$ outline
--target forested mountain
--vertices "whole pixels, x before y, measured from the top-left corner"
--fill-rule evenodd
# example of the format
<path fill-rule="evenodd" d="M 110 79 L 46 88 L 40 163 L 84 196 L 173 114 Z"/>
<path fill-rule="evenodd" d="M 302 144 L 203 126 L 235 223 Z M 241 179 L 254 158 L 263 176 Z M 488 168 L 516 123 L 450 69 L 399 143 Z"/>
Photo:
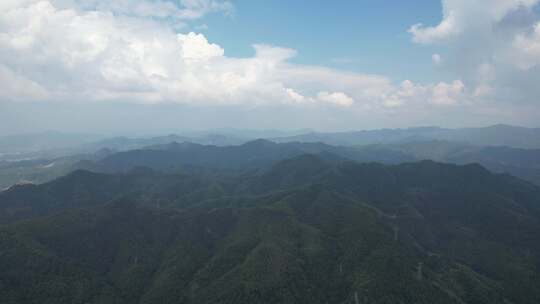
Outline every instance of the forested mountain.
<path fill-rule="evenodd" d="M 458 166 L 427 161 L 394 165 L 353 162 L 325 153 L 321 155 L 303 154 L 257 169 L 229 171 L 215 170 L 194 170 L 182 173 L 166 173 L 136 167 L 119 175 L 78 171 L 44 185 L 20 185 L 0 193 L 0 303 L 538 303 L 540 296 L 540 188 L 508 175 L 494 174 L 477 165 Z"/>
<path fill-rule="evenodd" d="M 375 145 L 380 149 L 387 149 L 408 155 L 416 160 L 432 160 L 449 163 L 460 164 L 478 163 L 494 172 L 504 173 L 508 173 L 540 185 L 540 149 L 526 149 L 514 148 L 503 146 L 477 146 L 445 141 L 420 141 L 401 144 L 385 145 Z M 366 147 L 358 147 L 360 150 Z"/>
<path fill-rule="evenodd" d="M 139 149 L 120 152 L 106 148 L 101 149 L 93 153 L 53 158 L 36 159 L 19 161 L 0 161 L 0 190 L 17 183 L 39 183 L 46 182 L 78 169 L 87 169 L 100 172 L 125 172 L 141 166 L 169 172 L 179 172 L 205 168 L 226 170 L 253 169 L 272 164 L 284 159 L 306 153 L 318 154 L 324 157 L 348 159 L 360 162 L 378 162 L 386 164 L 394 164 L 424 160 L 432 160 L 442 162 L 460 164 L 478 163 L 497 173 L 508 173 L 534 183 L 540 186 L 540 150 L 513 148 L 502 146 L 478 146 L 447 141 L 433 140 L 415 141 L 403 143 L 350 146 L 334 146 L 322 143 L 303 143 L 299 142 L 275 143 L 267 140 L 259 139 L 242 144 L 230 146 L 206 145 L 188 142 L 174 142 L 147 146 Z M 159 138 L 158 143 L 162 142 L 165 138 Z M 165 137 L 171 139 L 177 137 Z"/>
<path fill-rule="evenodd" d="M 317 154 L 363 162 L 377 162 L 387 164 L 394 164 L 424 160 L 431 160 L 450 163 L 461 164 L 478 163 L 495 172 L 502 173 L 508 173 L 540 185 L 540 150 L 503 147 L 490 147 L 476 146 L 445 141 L 422 141 L 399 144 L 371 145 L 351 147 L 341 146 L 333 146 L 321 143 L 302 143 L 298 142 L 282 143 L 276 143 L 262 139 L 249 142 L 243 145 L 222 147 L 189 143 L 174 143 L 149 147 L 142 149 L 113 154 L 103 158 L 95 163 L 82 163 L 75 167 L 104 172 L 123 172 L 139 166 L 149 167 L 158 170 L 165 170 L 172 172 L 184 170 L 188 167 L 199 167 L 229 169 L 235 169 L 256 168 L 274 163 L 283 159 L 307 153 Z"/>
<path fill-rule="evenodd" d="M 269 165 L 281 160 L 307 153 L 318 154 L 334 154 L 328 157 L 341 157 L 363 162 L 401 163 L 415 159 L 399 151 L 394 151 L 375 147 L 367 149 L 358 149 L 347 147 L 332 146 L 320 143 L 299 143 L 295 142 L 278 144 L 264 139 L 260 139 L 236 146 L 225 146 L 203 145 L 185 142 L 181 143 L 174 142 L 170 144 L 153 146 L 142 149 L 117 153 L 104 158 L 93 164 L 86 164 L 91 169 L 104 172 L 124 172 L 136 167 L 142 166 L 159 170 L 176 171 L 188 166 L 228 169 L 238 169 L 257 168 Z"/>

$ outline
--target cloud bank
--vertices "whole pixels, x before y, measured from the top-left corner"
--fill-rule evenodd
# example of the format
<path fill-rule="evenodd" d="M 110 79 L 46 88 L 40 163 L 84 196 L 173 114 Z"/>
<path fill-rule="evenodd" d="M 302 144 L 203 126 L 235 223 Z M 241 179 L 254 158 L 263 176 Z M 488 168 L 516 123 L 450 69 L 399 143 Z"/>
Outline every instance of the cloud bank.
<path fill-rule="evenodd" d="M 455 0 L 442 0 L 443 17 L 438 25 L 426 26 L 420 23 L 412 26 L 408 30 L 412 37 L 413 42 L 423 45 L 431 45 L 445 49 L 449 54 L 443 62 L 439 56 L 433 55 L 432 59 L 435 64 L 445 66 L 451 72 L 459 75 L 465 86 L 470 88 L 471 98 L 478 100 L 489 99 L 493 102 L 513 103 L 517 106 L 528 104 L 538 106 L 537 98 L 539 91 L 533 83 L 540 82 L 540 19 L 535 10 L 540 0 L 479 0 L 475 1 Z"/>
<path fill-rule="evenodd" d="M 289 109 L 291 113 L 317 113 L 316 117 L 332 116 L 340 111 L 342 125 L 366 118 L 414 124 L 436 121 L 463 120 L 462 116 L 474 113 L 475 117 L 496 117 L 491 120 L 508 121 L 539 112 L 536 97 L 540 95 L 540 22 L 533 9 L 540 0 L 443 0 L 441 22 L 431 26 L 416 24 L 407 29 L 417 47 L 432 45 L 440 49 L 429 58 L 438 71 L 445 73 L 444 81 L 434 80 L 430 83 L 419 83 L 380 75 L 349 72 L 320 66 L 295 64 L 290 61 L 298 54 L 296 50 L 264 44 L 253 44 L 253 56 L 244 58 L 231 57 L 223 47 L 211 41 L 203 34 L 185 30 L 185 24 L 211 14 L 235 14 L 232 2 L 217 0 L 115 0 L 4 0 L 0 3 L 0 103 L 38 103 L 172 105 L 195 107 L 222 107 L 250 109 L 264 107 L 279 107 Z"/>
<path fill-rule="evenodd" d="M 393 107 L 420 100 L 433 105 L 455 104 L 453 87 L 455 83 L 431 85 L 418 85 L 412 90 L 395 84 L 386 76 L 351 73 L 322 67 L 294 65 L 288 61 L 297 54 L 295 50 L 267 45 L 254 45 L 254 56 L 247 58 L 227 57 L 222 47 L 209 41 L 200 33 L 177 31 L 177 24 L 215 12 L 229 13 L 234 9 L 229 2 L 210 0 L 184 0 L 177 4 L 171 1 L 147 1 L 125 0 L 121 1 L 29 0 L 9 0 L 0 4 L 0 75 L 3 100 L 71 101 L 76 102 L 115 101 L 146 103 L 174 103 L 207 105 L 266 104 L 376 108 Z"/>

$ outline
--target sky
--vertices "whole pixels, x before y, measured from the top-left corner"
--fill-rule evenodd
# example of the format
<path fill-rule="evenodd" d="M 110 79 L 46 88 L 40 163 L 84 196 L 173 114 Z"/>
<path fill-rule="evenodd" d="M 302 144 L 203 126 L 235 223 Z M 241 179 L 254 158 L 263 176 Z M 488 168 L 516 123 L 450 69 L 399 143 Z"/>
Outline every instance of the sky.
<path fill-rule="evenodd" d="M 362 0 L 339 1 L 165 0 L 1 0 L 0 5 L 0 135 L 50 130 L 118 134 L 173 132 L 189 129 L 238 128 L 267 129 L 310 129 L 326 131 L 424 126 L 467 127 L 501 123 L 535 127 L 540 127 L 540 0 L 404 0 L 400 1 Z"/>

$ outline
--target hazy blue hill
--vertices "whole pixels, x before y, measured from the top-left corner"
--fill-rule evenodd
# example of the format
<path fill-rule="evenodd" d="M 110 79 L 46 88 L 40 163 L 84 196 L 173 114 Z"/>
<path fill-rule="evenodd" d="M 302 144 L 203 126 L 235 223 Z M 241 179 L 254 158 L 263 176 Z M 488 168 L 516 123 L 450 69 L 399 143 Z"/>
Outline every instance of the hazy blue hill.
<path fill-rule="evenodd" d="M 443 140 L 421 140 L 419 141 L 414 141 L 403 143 L 384 145 L 379 145 L 381 149 L 388 149 L 400 151 L 415 158 L 417 160 L 424 160 L 445 161 L 450 157 L 457 154 L 461 154 L 477 150 L 482 146 L 476 146 Z M 359 149 L 364 149 L 364 147 L 360 145 Z"/>
<path fill-rule="evenodd" d="M 356 149 L 348 147 L 342 147 L 332 146 L 320 143 L 299 143 L 295 142 L 279 144 L 263 139 L 258 139 L 241 145 L 224 147 L 191 143 L 172 143 L 164 145 L 157 145 L 138 150 L 117 153 L 103 159 L 88 168 L 100 171 L 111 172 L 122 172 L 138 166 L 144 166 L 159 170 L 171 171 L 180 170 L 186 166 L 194 166 L 227 169 L 259 168 L 270 165 L 284 159 L 307 153 L 318 154 L 324 153 L 333 154 L 339 157 L 360 161 L 392 163 L 398 163 L 415 159 L 401 152 L 384 149 Z"/>
<path fill-rule="evenodd" d="M 369 130 L 360 131 L 340 132 L 328 133 L 314 132 L 288 137 L 274 138 L 271 140 L 278 142 L 320 142 L 332 145 L 352 146 L 353 145 L 362 145 L 391 143 L 398 142 L 409 139 L 425 139 L 424 134 L 429 134 L 439 129 L 437 128 L 415 128 L 411 129 L 391 129 Z"/>
<path fill-rule="evenodd" d="M 208 146 L 190 143 L 173 143 L 162 146 L 156 146 L 145 149 L 124 152 L 113 155 L 104 159 L 97 163 L 97 169 L 113 172 L 118 171 L 125 171 L 137 166 L 144 166 L 159 170 L 177 170 L 187 165 L 231 169 L 253 167 L 257 167 L 270 164 L 273 161 L 279 160 L 293 155 L 295 149 L 284 149 L 271 142 L 261 140 L 251 142 L 238 146 L 233 146 L 221 147 L 209 145 Z M 302 153 L 299 150 L 295 153 Z"/>
<path fill-rule="evenodd" d="M 298 135 L 300 131 L 295 132 L 224 130 L 193 132 L 186 135 L 174 135 L 132 138 L 120 137 L 91 141 L 91 137 L 57 133 L 36 135 L 29 139 L 24 136 L 4 137 L 8 149 L 27 151 L 28 146 L 35 142 L 35 152 L 5 154 L 2 158 L 9 161 L 0 161 L 0 190 L 21 182 L 43 183 L 77 169 L 88 169 L 108 172 L 125 171 L 137 166 L 147 166 L 160 170 L 175 171 L 191 167 L 239 169 L 262 167 L 283 159 L 306 153 L 318 154 L 327 153 L 360 162 L 377 162 L 393 164 L 425 159 L 462 164 L 477 162 L 496 172 L 506 172 L 540 185 L 540 170 L 536 167 L 540 135 L 539 130 L 503 125 L 496 125 L 484 128 L 447 129 L 432 127 L 327 133 L 312 132 Z M 267 136 L 282 135 L 272 140 L 280 145 L 261 144 L 262 140 L 248 141 L 255 135 Z M 48 148 L 39 144 L 39 140 L 47 143 L 50 136 L 58 138 L 65 143 L 56 145 L 53 139 Z M 66 148 L 48 149 L 53 146 L 70 146 Z M 10 137 L 14 145 L 9 147 Z M 22 148 L 17 142 L 27 146 Z M 261 147 L 257 153 L 257 144 Z M 113 155 L 118 152 L 126 154 Z"/>
<path fill-rule="evenodd" d="M 318 142 L 310 143 L 293 142 L 277 143 L 262 139 L 248 142 L 242 145 L 226 146 L 206 145 L 188 142 L 174 142 L 151 145 L 141 149 L 119 152 L 104 148 L 92 154 L 75 155 L 66 157 L 39 159 L 12 162 L 0 162 L 0 187 L 3 189 L 20 182 L 28 182 L 39 183 L 46 182 L 76 169 L 85 169 L 103 172 L 126 172 L 134 168 L 143 166 L 166 172 L 181 172 L 206 169 L 233 170 L 242 170 L 263 168 L 284 159 L 308 153 L 333 158 L 353 160 L 359 162 L 378 162 L 386 164 L 396 164 L 426 159 L 457 164 L 478 163 L 495 172 L 508 173 L 540 185 L 540 169 L 536 165 L 540 156 L 540 150 L 512 148 L 500 146 L 486 147 L 453 142 L 444 140 L 425 140 L 388 144 L 361 145 L 352 147 L 342 146 L 334 146 Z"/>
<path fill-rule="evenodd" d="M 253 139 L 254 138 L 244 138 L 228 135 L 209 133 L 192 134 L 191 136 L 173 134 L 161 136 L 126 137 L 122 136 L 114 137 L 107 137 L 103 135 L 82 134 L 55 132 L 50 132 L 31 134 L 23 134 L 0 137 L 0 161 L 5 160 L 14 161 L 32 159 L 45 159 L 49 160 L 62 157 L 75 157 L 81 155 L 91 155 L 103 150 L 120 151 L 124 151 L 143 148 L 148 146 L 168 144 L 172 142 L 192 142 L 207 145 L 227 146 L 228 145 L 238 145 Z"/>
<path fill-rule="evenodd" d="M 535 149 L 540 148 L 540 128 L 526 128 L 500 124 L 482 128 L 465 128 L 452 131 L 443 132 L 441 139 L 453 141 L 461 141 L 476 145 L 491 146 L 506 146 L 518 148 Z"/>
<path fill-rule="evenodd" d="M 505 147 L 486 147 L 468 152 L 452 155 L 446 158 L 445 161 L 461 164 L 466 163 L 480 163 L 495 172 L 506 172 L 532 182 L 540 186 L 540 149 L 529 150 Z"/>
<path fill-rule="evenodd" d="M 479 163 L 494 172 L 511 174 L 534 183 L 540 185 L 540 149 L 526 149 L 514 148 L 503 146 L 489 146 L 489 147 L 469 145 L 446 141 L 434 140 L 436 141 L 424 141 L 390 145 L 377 145 L 382 150 L 386 149 L 398 151 L 410 156 L 417 160 L 427 159 L 458 164 Z M 359 151 L 370 147 L 358 147 Z"/>
<path fill-rule="evenodd" d="M 465 162 L 489 162 L 494 165 L 498 164 L 503 168 L 505 165 L 518 167 L 529 167 L 532 169 L 540 169 L 540 149 L 522 149 L 506 147 L 480 147 L 475 149 L 470 149 L 450 154 L 446 157 L 449 161 L 464 163 Z"/>
<path fill-rule="evenodd" d="M 312 131 L 308 129 L 290 130 L 261 129 L 250 129 L 228 128 L 217 128 L 219 129 L 214 129 L 198 131 L 185 132 L 186 136 L 197 137 L 202 137 L 210 135 L 217 135 L 236 138 L 241 138 L 247 141 L 259 138 L 269 138 L 290 136 L 308 133 Z"/>
<path fill-rule="evenodd" d="M 85 151 L 93 151 L 104 148 L 113 149 L 119 151 L 124 151 L 143 148 L 149 146 L 160 145 L 164 145 L 175 142 L 181 143 L 188 142 L 209 145 L 223 146 L 232 145 L 238 145 L 247 141 L 246 139 L 219 134 L 204 134 L 189 136 L 171 134 L 166 136 L 142 137 L 137 138 L 121 137 L 117 137 L 109 138 L 87 144 L 78 148 Z"/>
<path fill-rule="evenodd" d="M 288 137 L 274 138 L 273 140 L 277 142 L 289 142 L 293 141 L 304 142 L 321 142 L 333 145 L 358 145 L 381 144 L 412 142 L 431 140 L 445 140 L 481 146 L 506 146 L 518 148 L 535 149 L 540 148 L 540 129 L 527 128 L 504 125 L 496 125 L 488 127 L 474 128 L 448 129 L 433 127 L 426 127 L 402 129 L 387 129 L 360 131 L 331 133 L 310 133 Z"/>

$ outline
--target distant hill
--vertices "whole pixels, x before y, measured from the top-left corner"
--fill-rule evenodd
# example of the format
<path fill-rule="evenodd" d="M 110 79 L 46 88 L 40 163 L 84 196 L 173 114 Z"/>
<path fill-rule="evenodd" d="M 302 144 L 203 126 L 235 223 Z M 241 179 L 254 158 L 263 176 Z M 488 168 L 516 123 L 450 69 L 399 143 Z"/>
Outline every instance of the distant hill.
<path fill-rule="evenodd" d="M 414 142 L 430 140 L 441 140 L 483 146 L 504 146 L 529 149 L 533 148 L 540 149 L 540 129 L 535 129 L 503 125 L 495 125 L 490 127 L 478 128 L 446 129 L 435 127 L 424 127 L 404 129 L 387 129 L 329 133 L 314 132 L 308 130 L 286 131 L 264 130 L 220 129 L 209 131 L 194 131 L 161 136 L 123 137 L 106 137 L 102 135 L 49 132 L 6 136 L 0 137 L 0 161 L 3 154 L 15 159 L 30 158 L 67 156 L 72 154 L 91 153 L 101 149 L 107 149 L 123 151 L 143 148 L 147 146 L 165 144 L 173 142 L 189 142 L 207 145 L 225 146 L 238 145 L 260 138 L 268 139 L 275 142 L 304 142 L 315 143 L 319 142 L 331 145 L 344 146 Z"/>
<path fill-rule="evenodd" d="M 254 138 L 244 138 L 227 135 L 207 133 L 190 136 L 185 136 L 172 134 L 164 136 L 136 137 L 107 137 L 96 135 L 75 134 L 55 132 L 46 132 L 46 133 L 19 135 L 0 137 L 0 160 L 8 160 L 12 161 L 32 159 L 47 159 L 84 154 L 92 154 L 100 150 L 107 149 L 117 151 L 124 151 L 136 149 L 154 145 L 167 144 L 173 142 L 190 142 L 208 145 L 226 146 L 229 145 L 238 145 L 253 139 Z"/>
<path fill-rule="evenodd" d="M 489 147 L 468 145 L 445 141 L 434 140 L 436 141 L 429 141 L 413 142 L 401 144 L 385 145 L 380 145 L 378 149 L 388 149 L 401 152 L 412 157 L 416 160 L 423 160 L 427 159 L 432 160 L 450 163 L 460 164 L 479 163 L 494 172 L 504 173 L 508 173 L 540 185 L 540 149 L 524 149 L 501 146 L 493 146 Z M 364 150 L 367 147 L 357 147 Z"/>
<path fill-rule="evenodd" d="M 199 131 L 184 131 L 180 134 L 159 135 L 152 135 L 129 137 L 123 136 L 111 137 L 95 134 L 83 134 L 52 131 L 39 133 L 0 136 L 0 160 L 6 157 L 12 160 L 22 159 L 66 156 L 83 153 L 92 153 L 101 149 L 109 149 L 119 151 L 138 149 L 152 145 L 167 144 L 173 142 L 189 142 L 207 145 L 225 146 L 241 144 L 259 138 L 267 138 L 288 136 L 301 134 L 310 130 L 285 131 L 271 130 L 256 130 L 244 129 L 222 128 L 222 129 Z"/>
<path fill-rule="evenodd" d="M 395 164 L 423 160 L 431 160 L 443 162 L 461 164 L 478 163 L 495 172 L 502 173 L 508 173 L 540 185 L 540 150 L 503 147 L 482 147 L 445 141 L 424 141 L 395 144 L 359 146 L 355 147 L 333 146 L 321 143 L 302 143 L 298 142 L 276 143 L 265 140 L 255 140 L 242 145 L 221 147 L 188 143 L 175 143 L 153 146 L 142 149 L 113 154 L 94 163 L 86 163 L 75 167 L 94 170 L 101 172 L 124 172 L 141 166 L 163 171 L 171 172 L 184 170 L 188 167 L 203 167 L 207 168 L 240 170 L 260 168 L 274 163 L 283 159 L 307 153 L 323 155 L 362 162 L 376 162 L 386 164 Z"/>
<path fill-rule="evenodd" d="M 540 293 L 540 188 L 507 175 L 493 174 L 478 165 L 457 166 L 427 161 L 397 165 L 363 164 L 331 157 L 302 154 L 256 171 L 238 172 L 199 171 L 186 174 L 166 174 L 140 168 L 121 174 L 103 174 L 79 171 L 44 185 L 20 185 L 0 193 L 0 303 L 236 303 L 480 303 L 538 303 Z M 257 142 L 259 148 L 269 143 Z"/>
<path fill-rule="evenodd" d="M 347 146 L 375 144 L 388 144 L 423 141 L 430 140 L 441 140 L 457 142 L 481 146 L 505 146 L 518 148 L 535 149 L 540 149 L 540 129 L 535 129 L 503 125 L 495 125 L 490 127 L 476 128 L 448 129 L 433 127 L 427 127 L 403 129 L 387 129 L 363 131 L 342 132 L 334 133 L 318 133 L 314 132 L 290 137 L 279 137 L 271 140 L 278 142 L 320 142 L 332 145 L 343 145 Z"/>
<path fill-rule="evenodd" d="M 235 137 L 216 134 L 206 134 L 195 137 L 177 135 L 173 135 L 150 137 L 134 138 L 120 137 L 109 138 L 78 147 L 85 151 L 92 151 L 105 148 L 120 151 L 124 151 L 143 148 L 148 146 L 168 144 L 174 142 L 180 143 L 187 142 L 209 145 L 223 146 L 234 145 L 238 145 L 246 142 L 247 140 Z"/>
<path fill-rule="evenodd" d="M 508 173 L 540 185 L 540 149 L 524 149 L 499 146 L 485 147 L 440 140 L 424 140 L 390 144 L 380 144 L 353 146 L 334 146 L 322 143 L 303 143 L 299 142 L 277 143 L 266 140 L 255 140 L 243 144 L 226 146 L 209 145 L 187 142 L 168 142 L 168 140 L 183 139 L 175 135 L 147 140 L 136 140 L 135 142 L 119 140 L 118 145 L 107 144 L 103 146 L 112 146 L 123 149 L 132 145 L 153 144 L 136 150 L 118 151 L 103 148 L 92 154 L 79 154 L 65 157 L 49 158 L 42 158 L 20 161 L 0 161 L 0 189 L 22 182 L 43 183 L 66 174 L 77 169 L 85 169 L 101 172 L 125 172 L 138 167 L 147 167 L 166 172 L 180 172 L 196 169 L 243 170 L 256 169 L 270 165 L 284 159 L 307 153 L 315 154 L 327 158 L 347 159 L 362 162 L 376 162 L 386 164 L 394 164 L 424 160 L 461 164 L 478 163 L 497 173 Z"/>
<path fill-rule="evenodd" d="M 184 167 L 191 166 L 226 169 L 252 169 L 270 165 L 278 161 L 291 157 L 307 153 L 318 154 L 333 154 L 337 157 L 352 159 L 357 161 L 368 162 L 398 163 L 413 159 L 398 151 L 378 149 L 366 149 L 360 150 L 348 147 L 339 147 L 318 143 L 286 143 L 278 144 L 264 139 L 260 139 L 236 146 L 224 146 L 202 145 L 188 142 L 153 146 L 142 149 L 123 152 L 111 155 L 85 168 L 103 172 L 124 172 L 140 166 L 152 168 L 152 169 L 169 171 L 180 170 Z"/>

